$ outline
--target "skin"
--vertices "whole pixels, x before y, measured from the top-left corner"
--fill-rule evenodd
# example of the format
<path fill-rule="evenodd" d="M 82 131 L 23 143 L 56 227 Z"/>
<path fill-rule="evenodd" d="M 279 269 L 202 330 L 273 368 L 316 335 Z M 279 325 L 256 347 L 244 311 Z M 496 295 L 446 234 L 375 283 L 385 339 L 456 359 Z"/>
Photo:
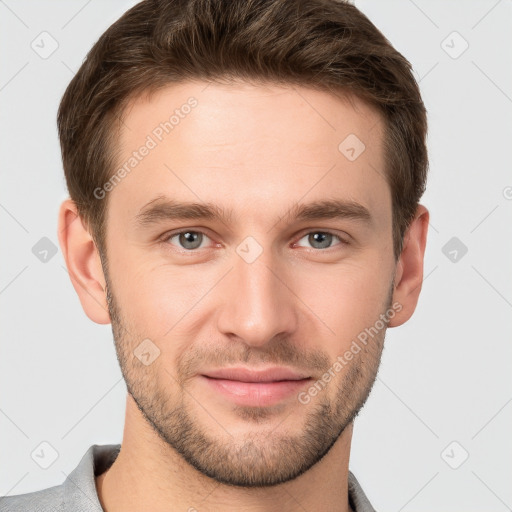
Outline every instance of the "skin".
<path fill-rule="evenodd" d="M 166 87 L 150 98 L 136 98 L 125 112 L 120 139 L 119 165 L 141 146 L 154 128 L 193 95 L 199 103 L 110 193 L 108 199 L 106 273 L 91 236 L 70 199 L 62 203 L 59 215 L 59 240 L 75 290 L 88 317 L 101 325 L 111 322 L 118 356 L 128 390 L 122 450 L 110 469 L 95 479 L 99 497 L 106 512 L 190 510 L 213 511 L 281 511 L 304 510 L 348 511 L 348 468 L 353 421 L 371 391 L 379 366 L 386 329 L 381 329 L 306 405 L 292 395 L 271 406 L 238 406 L 203 383 L 198 376 L 207 369 L 235 366 L 255 368 L 277 365 L 301 369 L 317 381 L 351 345 L 352 341 L 395 303 L 401 305 L 387 326 L 400 326 L 413 315 L 421 288 L 429 212 L 420 204 L 405 237 L 404 248 L 398 262 L 393 258 L 390 190 L 384 178 L 383 125 L 379 114 L 363 102 L 303 87 L 191 82 Z M 164 220 L 156 225 L 136 228 L 133 220 L 141 208 L 161 193 L 182 201 L 211 202 L 235 212 L 228 223 L 212 220 Z M 330 198 L 358 201 L 372 213 L 371 225 L 352 219 L 329 219 L 295 222 L 284 217 L 293 205 Z M 367 147 L 355 161 L 349 161 L 338 149 L 338 144 L 353 132 Z M 188 255 L 185 239 L 164 234 L 182 228 L 204 233 L 200 248 Z M 149 338 L 161 354 L 147 367 L 133 354 L 142 340 Z M 256 239 L 263 252 L 250 264 L 235 251 L 248 235 Z M 346 243 L 333 236 L 324 247 L 307 235 L 327 231 L 341 236 Z"/>

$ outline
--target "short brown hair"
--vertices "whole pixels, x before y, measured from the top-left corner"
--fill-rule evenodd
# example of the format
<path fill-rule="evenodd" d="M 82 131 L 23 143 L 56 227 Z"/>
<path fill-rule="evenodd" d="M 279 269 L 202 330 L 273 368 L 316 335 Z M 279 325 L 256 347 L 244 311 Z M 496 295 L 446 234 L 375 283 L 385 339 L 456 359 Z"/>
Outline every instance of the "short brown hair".
<path fill-rule="evenodd" d="M 426 185 L 428 158 L 426 145 L 427 123 L 426 111 L 410 64 L 390 43 L 368 18 L 353 5 L 343 0 L 144 0 L 130 9 L 104 32 L 92 48 L 63 95 L 57 117 L 63 164 L 68 190 L 101 255 L 105 249 L 107 198 L 98 200 L 93 192 L 108 181 L 115 171 L 117 144 L 124 109 L 129 100 L 171 84 L 191 80 L 218 82 L 237 80 L 308 86 L 320 90 L 353 94 L 377 109 L 384 121 L 385 175 L 391 190 L 393 214 L 393 247 L 395 259 L 402 253 L 404 234 L 413 217 Z"/>

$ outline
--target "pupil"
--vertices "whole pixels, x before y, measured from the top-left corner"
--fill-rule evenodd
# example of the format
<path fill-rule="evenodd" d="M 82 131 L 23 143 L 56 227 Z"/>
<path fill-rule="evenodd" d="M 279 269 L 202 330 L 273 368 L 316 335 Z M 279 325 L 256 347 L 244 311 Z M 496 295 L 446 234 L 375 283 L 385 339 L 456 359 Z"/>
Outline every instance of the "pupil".
<path fill-rule="evenodd" d="M 319 242 L 320 244 L 320 248 L 330 247 L 329 246 L 332 235 L 328 233 L 319 232 L 317 233 L 312 234 L 314 235 L 310 235 L 310 239 L 309 242 L 313 245 Z"/>
<path fill-rule="evenodd" d="M 200 235 L 199 233 L 191 232 L 185 232 L 180 235 L 181 240 L 180 241 L 185 248 L 190 249 L 194 249 L 200 246 L 200 240 L 198 244 L 197 241 Z"/>

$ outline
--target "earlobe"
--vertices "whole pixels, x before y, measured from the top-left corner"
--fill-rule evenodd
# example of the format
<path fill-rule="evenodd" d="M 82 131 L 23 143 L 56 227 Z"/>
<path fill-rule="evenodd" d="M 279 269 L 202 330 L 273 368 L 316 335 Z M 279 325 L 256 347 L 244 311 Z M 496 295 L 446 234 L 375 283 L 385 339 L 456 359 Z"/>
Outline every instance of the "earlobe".
<path fill-rule="evenodd" d="M 88 231 L 84 226 L 82 220 L 78 215 L 76 205 L 71 199 L 67 199 L 60 205 L 58 223 L 58 239 L 72 284 L 78 296 L 85 313 L 93 321 L 100 324 L 110 324 L 110 318 L 107 306 L 105 280 L 98 251 L 93 239 Z"/>
<path fill-rule="evenodd" d="M 394 284 L 393 303 L 398 303 L 403 307 L 389 322 L 388 327 L 395 327 L 401 325 L 410 319 L 416 308 L 422 286 L 423 276 L 424 257 L 429 221 L 429 211 L 422 205 L 418 205 L 415 216 L 410 225 L 404 237 L 404 246 L 397 265 Z"/>

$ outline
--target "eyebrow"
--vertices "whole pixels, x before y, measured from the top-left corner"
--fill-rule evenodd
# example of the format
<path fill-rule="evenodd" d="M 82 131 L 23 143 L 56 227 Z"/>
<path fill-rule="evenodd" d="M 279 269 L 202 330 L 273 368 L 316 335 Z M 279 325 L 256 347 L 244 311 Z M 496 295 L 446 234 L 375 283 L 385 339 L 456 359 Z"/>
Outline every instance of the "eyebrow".
<path fill-rule="evenodd" d="M 229 225 L 234 216 L 234 211 L 222 208 L 215 204 L 206 202 L 182 202 L 160 195 L 144 205 L 134 219 L 136 226 L 145 227 L 167 220 L 187 220 L 194 219 L 217 220 Z M 345 219 L 356 220 L 368 225 L 372 224 L 372 217 L 369 210 L 361 204 L 351 200 L 334 199 L 311 202 L 306 204 L 297 203 L 281 218 L 275 222 L 288 221 L 328 220 Z"/>

